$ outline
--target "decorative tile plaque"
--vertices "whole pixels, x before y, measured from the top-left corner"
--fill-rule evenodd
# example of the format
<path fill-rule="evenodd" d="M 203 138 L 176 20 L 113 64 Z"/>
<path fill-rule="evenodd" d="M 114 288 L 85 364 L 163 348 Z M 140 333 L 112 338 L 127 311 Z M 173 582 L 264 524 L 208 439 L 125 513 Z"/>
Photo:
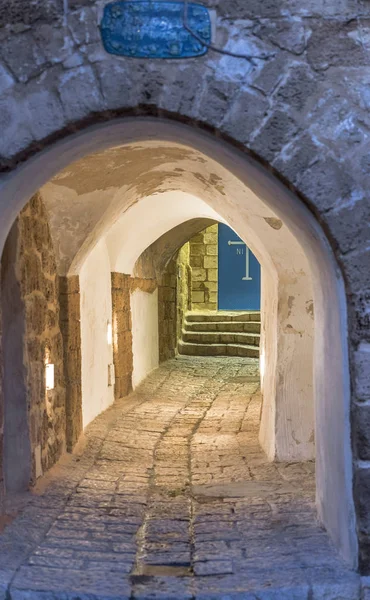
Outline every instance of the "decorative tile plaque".
<path fill-rule="evenodd" d="M 106 5 L 100 27 L 103 44 L 106 51 L 114 55 L 142 58 L 186 58 L 200 56 L 207 52 L 207 48 L 184 28 L 184 2 L 137 0 L 130 1 L 121 0 Z M 187 10 L 187 25 L 194 33 L 208 44 L 211 42 L 211 26 L 209 12 L 205 6 L 189 2 Z"/>

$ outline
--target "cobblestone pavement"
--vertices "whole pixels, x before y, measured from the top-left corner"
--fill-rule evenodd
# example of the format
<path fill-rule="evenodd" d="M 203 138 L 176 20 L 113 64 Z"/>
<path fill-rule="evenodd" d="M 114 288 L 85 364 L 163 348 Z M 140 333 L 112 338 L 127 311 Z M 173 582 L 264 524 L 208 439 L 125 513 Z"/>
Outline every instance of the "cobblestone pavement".
<path fill-rule="evenodd" d="M 181 357 L 164 363 L 130 396 L 96 419 L 87 430 L 85 449 L 51 471 L 43 486 L 30 495 L 22 511 L 0 537 L 0 580 L 5 600 L 150 600 L 271 600 L 276 599 L 299 600 L 356 600 L 361 597 L 359 577 L 347 569 L 336 555 L 325 532 L 314 519 L 314 464 L 268 464 L 257 442 L 260 402 L 257 361 L 250 359 Z"/>

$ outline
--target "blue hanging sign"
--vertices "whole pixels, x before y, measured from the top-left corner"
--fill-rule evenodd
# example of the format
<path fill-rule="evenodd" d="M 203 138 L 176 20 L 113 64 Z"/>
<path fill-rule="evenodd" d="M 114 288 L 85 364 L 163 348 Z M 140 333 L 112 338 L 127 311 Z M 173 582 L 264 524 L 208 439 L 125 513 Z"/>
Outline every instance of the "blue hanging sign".
<path fill-rule="evenodd" d="M 207 46 L 203 44 L 184 27 L 184 2 L 133 0 L 135 1 L 120 0 L 106 5 L 100 27 L 103 44 L 106 51 L 114 55 L 142 58 L 186 58 L 204 55 L 207 51 Z M 186 22 L 189 29 L 208 45 L 211 41 L 211 25 L 209 13 L 205 6 L 189 2 L 187 6 L 187 17 Z"/>

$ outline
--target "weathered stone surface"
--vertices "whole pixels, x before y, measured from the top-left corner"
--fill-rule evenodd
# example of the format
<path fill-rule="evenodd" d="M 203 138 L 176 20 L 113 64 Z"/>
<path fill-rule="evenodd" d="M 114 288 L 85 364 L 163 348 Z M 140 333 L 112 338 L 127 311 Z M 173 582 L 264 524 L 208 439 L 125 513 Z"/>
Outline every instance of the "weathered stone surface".
<path fill-rule="evenodd" d="M 133 356 L 132 351 L 130 292 L 131 286 L 141 286 L 141 281 L 139 278 L 133 279 L 128 275 L 115 272 L 111 273 L 112 293 L 112 312 L 113 334 L 113 359 L 115 370 L 115 379 L 114 394 L 116 399 L 126 396 L 132 389 Z M 152 280 L 149 279 L 151 287 L 153 284 Z"/>
<path fill-rule="evenodd" d="M 218 125 L 221 123 L 226 109 L 227 109 L 238 90 L 238 84 L 220 80 L 215 82 L 211 78 L 207 83 L 207 85 L 202 96 L 202 103 L 199 112 L 199 118 L 204 120 L 209 118 L 210 114 L 213 122 Z"/>
<path fill-rule="evenodd" d="M 266 161 L 273 161 L 277 154 L 281 152 L 284 146 L 291 140 L 292 136 L 296 134 L 298 130 L 297 124 L 295 122 L 286 112 L 278 111 L 272 114 L 257 133 L 251 145 L 252 149 Z"/>
<path fill-rule="evenodd" d="M 340 164 L 332 158 L 324 160 L 320 160 L 304 172 L 298 175 L 297 183 L 304 194 L 309 198 L 314 198 L 315 205 L 320 211 L 324 212 L 342 203 L 350 198 L 353 187 L 351 179 L 346 170 L 346 166 Z"/>
<path fill-rule="evenodd" d="M 307 46 L 307 56 L 309 64 L 315 69 L 320 70 L 325 70 L 329 67 L 347 66 L 367 64 L 368 60 L 363 46 L 361 29 L 358 25 L 356 21 L 344 22 L 333 20 L 328 21 L 315 22 Z"/>
<path fill-rule="evenodd" d="M 36 0 L 31 3 L 27 0 L 3 0 L 0 4 L 0 27 L 1 27 L 7 24 L 25 24 L 29 25 L 39 20 L 44 20 L 48 21 L 53 20 L 61 14 L 63 5 L 61 0 Z"/>
<path fill-rule="evenodd" d="M 243 143 L 248 142 L 251 134 L 255 129 L 257 124 L 264 115 L 268 108 L 268 103 L 261 97 L 245 88 L 237 96 L 230 110 L 226 115 L 221 126 L 221 130 L 235 139 Z"/>
<path fill-rule="evenodd" d="M 355 351 L 361 341 L 369 341 L 369 292 L 368 259 L 369 238 L 366 228 L 369 180 L 368 142 L 369 118 L 368 44 L 369 6 L 365 0 L 311 1 L 303 3 L 296 0 L 230 0 L 226 1 L 212 0 L 208 5 L 216 10 L 216 42 L 235 48 L 249 47 L 253 36 L 258 54 L 255 64 L 210 52 L 200 60 L 186 63 L 155 63 L 116 59 L 99 51 L 98 10 L 94 0 L 75 0 L 68 2 L 68 14 L 63 22 L 64 7 L 62 0 L 4 1 L 0 3 L 0 130 L 0 166 L 2 170 L 13 169 L 23 159 L 40 150 L 69 126 L 71 131 L 80 128 L 82 119 L 88 122 L 111 119 L 122 111 L 173 117 L 193 125 L 201 122 L 207 130 L 226 135 L 256 152 L 301 193 L 316 216 L 325 226 L 345 280 L 350 308 L 349 333 L 351 372 L 355 374 Z M 37 274 L 28 284 L 42 283 Z M 217 276 L 209 270 L 209 282 Z M 29 264 L 30 272 L 39 267 Z M 269 57 L 261 55 L 268 48 Z"/>
<path fill-rule="evenodd" d="M 356 405 L 353 410 L 354 414 L 352 419 L 354 439 L 359 459 L 367 461 L 370 460 L 370 406 L 366 405 Z"/>
<path fill-rule="evenodd" d="M 347 284 L 350 290 L 354 293 L 359 293 L 365 289 L 369 289 L 370 285 L 370 273 L 368 268 L 369 264 L 369 258 L 366 247 L 360 250 L 356 250 L 347 253 L 342 256 L 342 262 L 348 274 L 347 277 Z"/>
<path fill-rule="evenodd" d="M 60 301 L 60 328 L 63 341 L 63 358 L 66 395 L 65 412 L 66 410 L 66 449 L 71 452 L 82 432 L 82 378 L 81 363 L 82 359 L 81 348 L 80 309 L 79 277 L 77 275 L 68 277 L 59 277 Z"/>
<path fill-rule="evenodd" d="M 289 107 L 289 111 L 293 110 L 301 113 L 307 104 L 314 95 L 318 85 L 314 74 L 304 66 L 297 66 L 290 69 L 284 82 L 280 85 L 276 95 L 277 100 L 285 104 Z"/>
<path fill-rule="evenodd" d="M 289 57 L 286 53 L 280 53 L 263 64 L 261 69 L 256 71 L 254 75 L 252 76 L 253 88 L 256 88 L 265 95 L 269 95 L 274 92 L 277 87 L 283 80 L 291 63 Z"/>
<path fill-rule="evenodd" d="M 325 214 L 325 222 L 329 227 L 331 235 L 336 239 L 340 240 L 340 252 L 347 253 L 355 249 L 359 243 L 366 244 L 367 237 L 368 233 L 367 228 L 367 224 L 370 218 L 370 208 L 367 203 L 363 203 L 359 197 L 341 207 L 335 208 Z"/>
<path fill-rule="evenodd" d="M 74 121 L 76 118 L 81 119 L 88 116 L 91 112 L 98 112 L 103 104 L 100 90 L 94 73 L 91 67 L 82 66 L 67 71 L 60 76 L 58 90 L 63 107 L 64 112 L 68 121 Z"/>
<path fill-rule="evenodd" d="M 9 317 L 15 321 L 20 318 L 23 324 L 17 331 L 18 342 L 23 348 L 20 358 L 23 364 L 24 390 L 24 401 L 27 411 L 23 425 L 24 430 L 19 429 L 19 436 L 26 438 L 29 434 L 31 442 L 31 470 L 29 474 L 30 481 L 24 481 L 22 485 L 33 481 L 58 460 L 65 449 L 65 391 L 63 367 L 63 347 L 58 318 L 59 312 L 58 289 L 55 260 L 45 211 L 41 198 L 36 194 L 21 212 L 14 226 L 18 231 L 16 252 L 10 261 L 5 253 L 2 263 L 2 277 L 11 269 L 18 280 L 17 294 L 19 299 L 14 298 L 14 305 L 18 302 L 23 306 L 22 314 L 14 314 Z M 45 363 L 54 363 L 55 377 L 55 385 L 53 390 L 47 391 L 45 387 Z M 48 277 L 44 277 L 43 268 L 47 256 Z M 13 403 L 13 398 L 5 397 L 4 401 L 7 406 Z M 51 312 L 54 316 L 53 320 L 48 318 Z M 5 352 L 13 352 L 8 347 Z M 47 403 L 48 413 L 44 410 Z M 15 488 L 11 491 L 22 491 Z M 13 453 L 7 449 L 8 455 Z M 23 465 L 27 465 L 26 457 Z"/>
<path fill-rule="evenodd" d="M 86 451 L 82 454 L 73 454 L 69 463 L 51 471 L 40 495 L 33 495 L 25 509 L 0 536 L 0 562 L 8 567 L 2 574 L 2 582 L 10 598 L 37 600 L 63 598 L 118 600 L 126 598 L 174 600 L 271 599 L 359 600 L 360 578 L 344 566 L 315 517 L 314 464 L 268 464 L 257 442 L 260 402 L 257 361 L 234 359 L 196 359 L 180 358 L 165 363 L 147 378 L 129 398 L 118 402 L 90 424 L 86 431 Z M 202 494 L 203 488 L 209 490 L 207 499 Z"/>
<path fill-rule="evenodd" d="M 177 270 L 176 255 L 169 262 L 159 278 L 158 293 L 158 304 L 159 308 L 158 315 L 159 355 L 159 361 L 161 362 L 173 357 L 175 353 L 177 342 L 176 301 L 177 303 L 177 281 L 176 274 Z"/>
<path fill-rule="evenodd" d="M 29 113 L 31 117 L 30 128 L 32 135 L 35 140 L 43 139 L 49 135 L 54 131 L 56 124 L 62 129 L 65 126 L 66 122 L 62 105 L 56 94 L 49 91 L 43 91 L 41 82 L 35 85 L 35 90 L 29 94 L 25 108 Z"/>
<path fill-rule="evenodd" d="M 370 400 L 370 343 L 362 343 L 359 347 L 355 354 L 356 382 L 355 392 L 357 397 L 359 400 L 368 401 Z"/>
<path fill-rule="evenodd" d="M 297 19 L 293 20 L 289 19 L 279 19 L 281 20 L 267 21 L 258 24 L 254 29 L 254 34 L 264 40 L 268 39 L 273 44 L 277 46 L 281 49 L 287 50 L 297 55 L 301 55 L 306 46 L 306 37 L 307 33 L 306 28 L 307 27 L 302 19 Z"/>
<path fill-rule="evenodd" d="M 40 73 L 46 61 L 46 58 L 42 48 L 35 43 L 31 31 L 28 31 L 16 37 L 10 36 L 7 40 L 2 42 L 1 49 L 1 55 L 3 60 L 10 70 L 20 82 L 25 82 L 32 77 Z"/>
<path fill-rule="evenodd" d="M 186 301 L 186 310 L 191 307 L 194 309 L 204 309 L 217 310 L 217 272 L 218 238 L 218 225 L 216 224 L 208 227 L 194 236 L 189 240 L 189 255 L 184 254 L 179 257 L 178 268 L 184 270 L 189 269 L 189 282 L 188 291 L 182 290 L 182 294 L 187 294 L 188 298 Z M 183 323 L 185 317 L 180 315 L 180 322 Z M 181 337 L 181 331 L 182 327 L 180 325 L 179 330 L 179 337 Z M 216 276 L 211 282 L 210 279 L 216 272 Z"/>
<path fill-rule="evenodd" d="M 2 94 L 9 88 L 14 84 L 14 80 L 10 73 L 4 66 L 0 64 L 0 94 Z"/>

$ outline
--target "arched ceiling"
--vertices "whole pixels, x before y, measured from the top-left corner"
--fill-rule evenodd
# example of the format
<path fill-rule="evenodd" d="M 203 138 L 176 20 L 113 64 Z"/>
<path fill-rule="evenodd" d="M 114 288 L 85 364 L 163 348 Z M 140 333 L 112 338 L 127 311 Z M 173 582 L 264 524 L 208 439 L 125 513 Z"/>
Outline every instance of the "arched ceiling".
<path fill-rule="evenodd" d="M 124 250 L 125 241 L 140 237 L 140 249 L 135 251 L 134 262 L 143 251 L 165 232 L 183 222 L 195 217 L 226 221 L 246 241 L 263 265 L 273 277 L 276 268 L 284 262 L 284 268 L 298 269 L 304 255 L 298 243 L 288 229 L 255 193 L 220 163 L 197 150 L 174 142 L 149 141 L 129 144 L 103 150 L 80 159 L 62 170 L 40 189 L 49 215 L 51 232 L 61 274 L 78 272 L 85 259 L 98 241 L 105 237 L 110 252 L 115 245 L 112 269 L 117 268 L 117 238 L 122 248 L 122 252 L 130 252 L 130 242 Z M 173 202 L 167 202 L 165 210 L 161 198 L 169 198 L 169 194 L 173 194 Z M 137 210 L 142 201 L 146 204 L 145 210 Z M 235 218 L 235 203 L 239 207 L 238 219 Z M 198 199 L 198 207 L 190 201 L 190 197 Z"/>
<path fill-rule="evenodd" d="M 145 278 L 159 278 L 163 272 L 168 263 L 177 251 L 190 239 L 195 235 L 217 222 L 207 218 L 195 218 L 178 225 L 160 237 L 144 251 L 136 261 L 133 274 L 138 277 Z"/>

